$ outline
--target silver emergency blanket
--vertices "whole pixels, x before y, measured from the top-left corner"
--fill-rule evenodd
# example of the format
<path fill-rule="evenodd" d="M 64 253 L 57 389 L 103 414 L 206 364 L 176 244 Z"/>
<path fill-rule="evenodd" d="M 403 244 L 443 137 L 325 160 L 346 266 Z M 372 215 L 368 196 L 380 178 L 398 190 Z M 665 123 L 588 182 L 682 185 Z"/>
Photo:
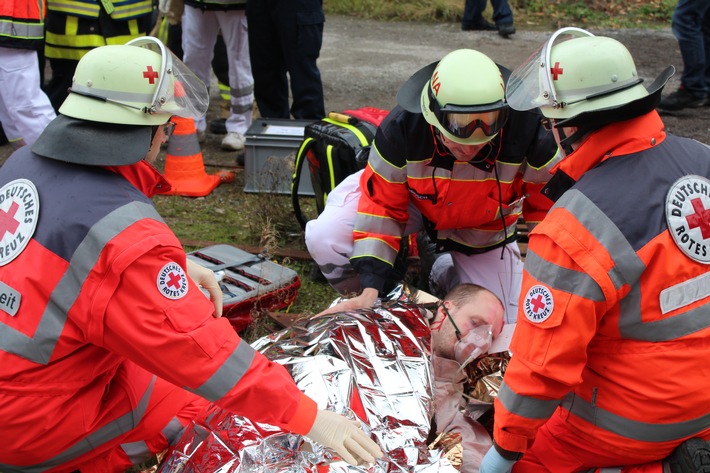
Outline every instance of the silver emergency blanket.
<path fill-rule="evenodd" d="M 255 423 L 214 406 L 204 418 L 195 420 L 165 459 L 158 473 L 224 473 L 369 472 L 457 472 L 439 450 L 428 448 L 426 440 L 430 430 L 433 413 L 433 377 L 430 360 L 430 332 L 426 319 L 428 311 L 408 301 L 406 296 L 402 296 L 377 308 L 316 317 L 299 321 L 291 327 L 262 338 L 251 344 L 259 351 L 288 370 L 300 389 L 316 401 L 320 409 L 328 409 L 361 421 L 363 428 L 381 446 L 384 456 L 373 465 L 354 467 L 337 458 L 333 452 L 303 437 L 285 432 L 273 426 Z"/>

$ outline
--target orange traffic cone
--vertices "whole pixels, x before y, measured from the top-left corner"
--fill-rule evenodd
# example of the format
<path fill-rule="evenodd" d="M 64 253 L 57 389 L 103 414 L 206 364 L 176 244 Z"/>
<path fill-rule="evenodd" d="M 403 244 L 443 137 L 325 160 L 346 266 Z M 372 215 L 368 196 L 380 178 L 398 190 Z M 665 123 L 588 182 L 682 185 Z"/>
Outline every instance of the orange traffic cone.
<path fill-rule="evenodd" d="M 222 182 L 230 182 L 230 177 L 233 182 L 233 176 L 224 176 L 223 170 L 216 175 L 206 174 L 202 155 L 193 119 L 173 116 L 171 120 L 176 124 L 173 133 L 168 142 L 166 156 L 166 160 L 163 174 L 173 188 L 169 191 L 163 193 L 167 194 L 194 197 L 206 196 Z"/>

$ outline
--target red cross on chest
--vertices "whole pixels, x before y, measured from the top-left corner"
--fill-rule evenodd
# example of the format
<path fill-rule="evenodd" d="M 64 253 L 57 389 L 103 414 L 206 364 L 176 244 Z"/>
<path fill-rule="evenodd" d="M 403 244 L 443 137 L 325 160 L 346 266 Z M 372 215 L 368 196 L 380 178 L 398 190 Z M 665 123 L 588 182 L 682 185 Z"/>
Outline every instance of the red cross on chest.
<path fill-rule="evenodd" d="M 686 216 L 686 219 L 690 228 L 700 228 L 703 239 L 710 238 L 710 210 L 705 209 L 701 199 L 699 198 L 691 199 L 691 204 L 696 213 Z"/>
<path fill-rule="evenodd" d="M 532 298 L 530 302 L 533 307 L 533 312 L 536 313 L 545 307 L 545 303 L 542 300 L 542 295 L 538 294 L 538 295 L 533 298 Z"/>
<path fill-rule="evenodd" d="M 0 239 L 4 238 L 6 233 L 14 234 L 17 230 L 21 222 L 14 218 L 19 208 L 19 204 L 17 202 L 13 202 L 7 212 L 0 210 Z"/>
<path fill-rule="evenodd" d="M 553 80 L 558 80 L 558 76 L 563 74 L 563 70 L 560 66 L 560 62 L 556 62 L 552 68 L 550 70 Z"/>
<path fill-rule="evenodd" d="M 152 66 L 147 66 L 147 71 L 143 71 L 143 77 L 148 79 L 150 84 L 154 84 L 156 79 L 158 78 L 158 72 L 153 70 Z"/>

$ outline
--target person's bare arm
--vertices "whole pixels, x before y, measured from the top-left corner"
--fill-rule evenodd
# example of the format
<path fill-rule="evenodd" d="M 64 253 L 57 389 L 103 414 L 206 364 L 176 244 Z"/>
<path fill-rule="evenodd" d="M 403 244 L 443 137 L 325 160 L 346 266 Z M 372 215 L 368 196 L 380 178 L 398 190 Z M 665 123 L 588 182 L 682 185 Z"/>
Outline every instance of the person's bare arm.
<path fill-rule="evenodd" d="M 316 315 L 324 315 L 351 310 L 370 308 L 374 306 L 379 294 L 378 290 L 373 288 L 365 288 L 360 295 L 350 299 L 341 302 L 321 312 Z"/>

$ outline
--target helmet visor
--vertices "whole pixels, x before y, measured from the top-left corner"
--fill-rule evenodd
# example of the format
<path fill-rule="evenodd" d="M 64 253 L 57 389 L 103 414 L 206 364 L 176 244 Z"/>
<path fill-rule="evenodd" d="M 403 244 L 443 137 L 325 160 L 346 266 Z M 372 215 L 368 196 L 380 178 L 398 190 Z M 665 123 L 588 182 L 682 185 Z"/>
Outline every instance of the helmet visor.
<path fill-rule="evenodd" d="M 496 135 L 504 126 L 508 117 L 508 106 L 502 101 L 484 105 L 468 106 L 448 105 L 441 107 L 431 91 L 431 87 L 427 87 L 429 95 L 429 108 L 444 129 L 457 138 L 465 139 L 471 137 L 478 128 L 488 137 Z"/>
<path fill-rule="evenodd" d="M 158 40 L 148 36 L 134 39 L 125 44 L 129 45 L 147 48 L 161 55 L 162 59 L 161 71 L 157 79 L 159 83 L 147 112 L 153 114 L 160 113 L 195 119 L 202 117 L 206 113 L 209 103 L 209 94 L 205 85 L 190 69 Z"/>
<path fill-rule="evenodd" d="M 559 104 L 559 98 L 554 86 L 554 80 L 558 72 L 556 66 L 550 62 L 550 54 L 552 47 L 560 42 L 575 38 L 594 35 L 580 28 L 569 27 L 560 29 L 551 36 L 549 40 L 537 49 L 524 63 L 514 70 L 508 81 L 506 89 L 506 99 L 509 106 L 515 110 L 524 111 L 539 107 L 549 107 L 556 108 Z"/>

